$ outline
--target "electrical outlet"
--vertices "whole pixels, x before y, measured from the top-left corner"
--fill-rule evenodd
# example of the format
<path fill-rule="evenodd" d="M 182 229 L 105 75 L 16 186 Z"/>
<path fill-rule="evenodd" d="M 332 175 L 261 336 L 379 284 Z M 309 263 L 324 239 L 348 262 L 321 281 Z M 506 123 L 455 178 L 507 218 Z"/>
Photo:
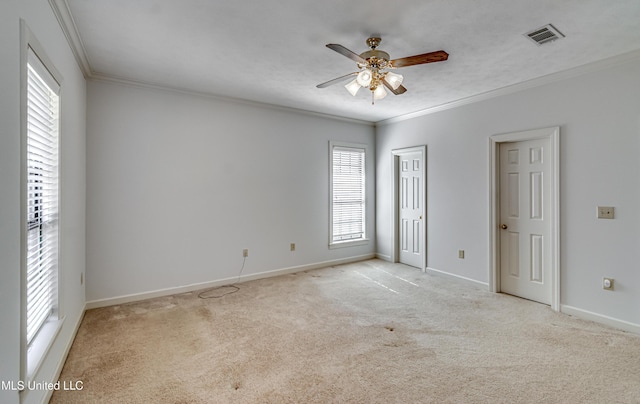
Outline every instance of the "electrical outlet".
<path fill-rule="evenodd" d="M 598 219 L 614 219 L 614 207 L 602 206 L 598 206 L 597 215 Z"/>
<path fill-rule="evenodd" d="M 295 251 L 296 249 L 296 244 L 294 243 L 290 243 L 290 251 Z"/>
<path fill-rule="evenodd" d="M 458 250 L 458 258 L 463 259 L 464 259 L 464 257 L 465 251 L 463 250 Z"/>
<path fill-rule="evenodd" d="M 608 290 L 613 290 L 614 288 L 614 279 L 612 278 L 603 278 L 603 282 L 602 285 L 603 289 Z"/>
<path fill-rule="evenodd" d="M 248 257 L 249 253 L 249 250 L 247 249 L 243 249 L 243 257 L 246 257 L 244 258 Z"/>

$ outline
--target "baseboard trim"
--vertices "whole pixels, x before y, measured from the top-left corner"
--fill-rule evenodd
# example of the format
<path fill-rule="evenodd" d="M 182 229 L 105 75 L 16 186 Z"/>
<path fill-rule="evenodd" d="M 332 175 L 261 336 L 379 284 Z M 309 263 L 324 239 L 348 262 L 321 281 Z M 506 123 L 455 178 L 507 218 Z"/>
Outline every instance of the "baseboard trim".
<path fill-rule="evenodd" d="M 376 253 L 376 258 L 389 262 L 393 262 L 390 255 L 380 254 L 381 253 Z"/>
<path fill-rule="evenodd" d="M 471 282 L 478 285 L 481 285 L 487 288 L 490 286 L 487 282 L 483 282 L 470 278 L 459 275 L 454 274 L 433 268 L 429 267 L 426 268 L 427 272 L 431 272 L 439 274 L 456 278 L 466 281 Z"/>
<path fill-rule="evenodd" d="M 204 289 L 260 279 L 332 266 L 356 262 L 376 258 L 376 253 L 371 253 L 363 255 L 296 266 L 267 271 L 235 277 L 174 287 L 139 293 L 119 296 L 115 297 L 90 301 L 86 303 L 85 310 L 111 306 L 135 302 L 149 299 L 194 291 Z"/>
<path fill-rule="evenodd" d="M 640 325 L 623 320 L 596 313 L 571 306 L 565 305 L 561 305 L 560 310 L 562 313 L 598 323 L 637 334 L 640 334 Z"/>

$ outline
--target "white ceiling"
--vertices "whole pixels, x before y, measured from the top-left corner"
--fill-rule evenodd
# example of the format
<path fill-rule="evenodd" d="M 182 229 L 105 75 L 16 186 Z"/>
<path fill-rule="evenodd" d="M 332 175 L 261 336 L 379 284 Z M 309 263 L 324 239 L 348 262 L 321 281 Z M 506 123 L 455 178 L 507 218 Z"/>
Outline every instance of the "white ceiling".
<path fill-rule="evenodd" d="M 76 39 L 76 51 L 87 68 L 86 76 L 114 78 L 215 95 L 242 99 L 374 122 L 444 105 L 494 90 L 640 49 L 640 1 L 636 0 L 334 0 L 250 0 L 234 1 L 212 0 L 54 0 L 53 5 L 72 17 L 65 19 L 66 30 Z M 448 61 L 402 68 L 396 71 L 405 77 L 406 94 L 391 95 L 372 106 L 368 91 L 360 91 L 354 98 L 339 84 L 323 89 L 316 88 L 317 84 L 356 70 L 355 62 L 325 47 L 326 43 L 339 43 L 358 54 L 368 49 L 364 40 L 375 33 L 382 37 L 380 48 L 396 59 L 442 49 L 450 54 Z M 540 47 L 522 34 L 550 23 L 567 37 Z"/>

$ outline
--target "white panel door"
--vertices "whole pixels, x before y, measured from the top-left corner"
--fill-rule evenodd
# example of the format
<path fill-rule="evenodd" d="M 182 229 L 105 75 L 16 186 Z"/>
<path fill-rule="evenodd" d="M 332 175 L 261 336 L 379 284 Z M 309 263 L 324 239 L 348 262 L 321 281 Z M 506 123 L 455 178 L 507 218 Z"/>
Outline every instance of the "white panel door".
<path fill-rule="evenodd" d="M 502 292 L 514 295 L 546 304 L 551 304 L 551 222 L 549 216 L 551 200 L 550 177 L 551 159 L 548 153 L 550 146 L 550 140 L 547 138 L 500 144 L 500 254 L 500 288 Z"/>
<path fill-rule="evenodd" d="M 424 163 L 423 154 L 418 152 L 399 155 L 399 162 L 399 235 L 399 259 L 401 263 L 423 269 L 425 244 L 423 219 L 424 209 L 424 183 L 423 179 Z"/>

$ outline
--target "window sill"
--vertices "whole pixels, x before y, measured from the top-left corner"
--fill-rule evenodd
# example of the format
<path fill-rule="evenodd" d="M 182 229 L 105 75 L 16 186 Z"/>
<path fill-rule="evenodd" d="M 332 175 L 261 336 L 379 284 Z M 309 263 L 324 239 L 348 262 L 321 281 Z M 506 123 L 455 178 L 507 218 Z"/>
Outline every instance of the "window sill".
<path fill-rule="evenodd" d="M 370 244 L 369 243 L 369 239 L 359 239 L 355 240 L 352 240 L 339 242 L 331 243 L 329 245 L 329 249 L 335 249 L 349 247 L 364 245 Z"/>
<path fill-rule="evenodd" d="M 31 381 L 37 373 L 44 359 L 49 351 L 62 327 L 64 321 L 64 317 L 59 319 L 47 321 L 38 332 L 38 333 L 32 341 L 28 349 L 27 356 L 27 370 L 26 379 Z"/>

